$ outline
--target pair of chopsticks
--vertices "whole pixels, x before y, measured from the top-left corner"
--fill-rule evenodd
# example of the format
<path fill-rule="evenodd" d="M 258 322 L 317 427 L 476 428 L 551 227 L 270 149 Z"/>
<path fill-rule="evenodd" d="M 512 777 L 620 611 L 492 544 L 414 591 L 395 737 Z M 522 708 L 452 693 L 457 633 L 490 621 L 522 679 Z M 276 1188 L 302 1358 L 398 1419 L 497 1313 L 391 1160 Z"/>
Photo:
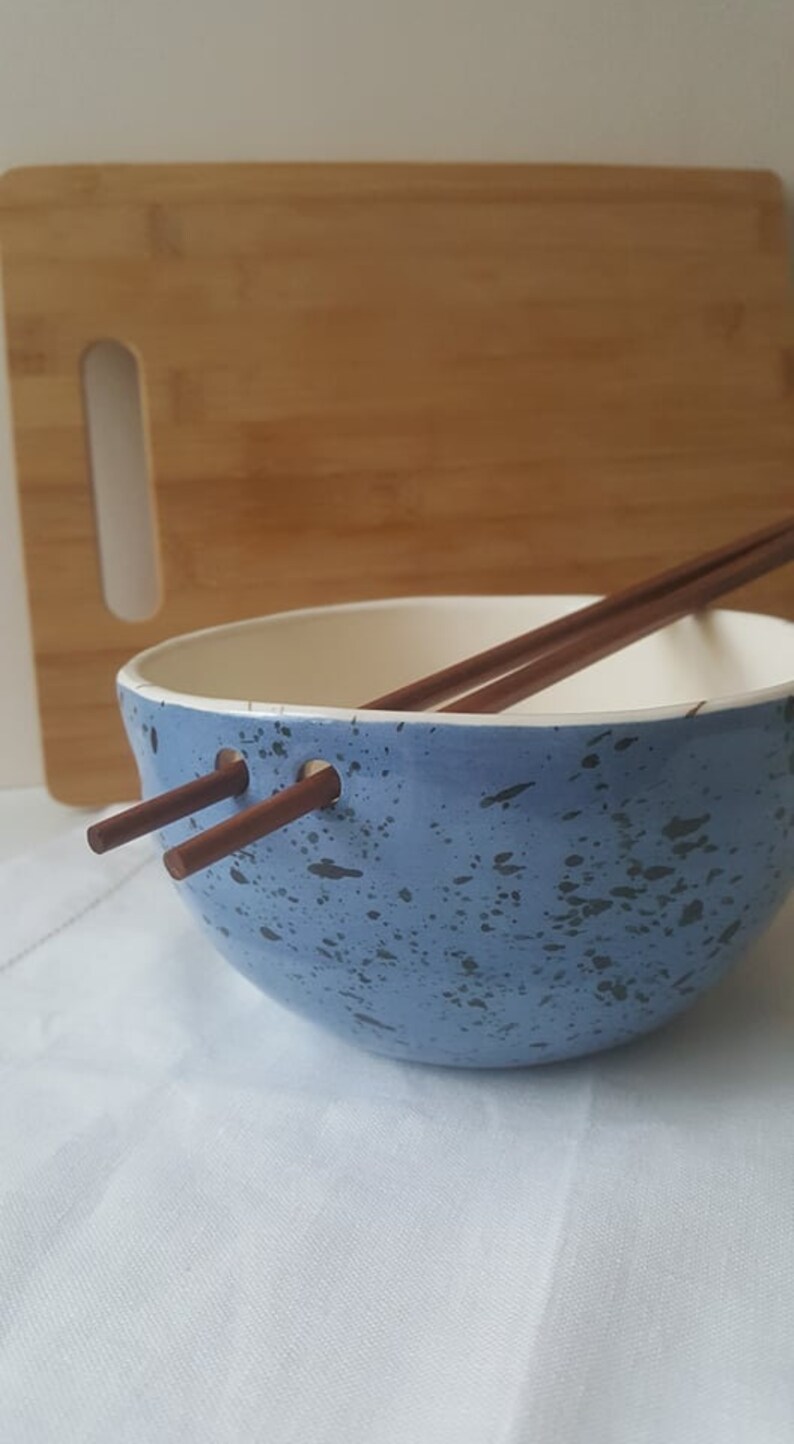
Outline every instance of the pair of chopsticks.
<path fill-rule="evenodd" d="M 445 702 L 444 712 L 477 714 L 501 711 L 686 615 L 702 609 L 722 595 L 794 559 L 794 518 L 789 518 L 558 619 L 366 703 L 362 710 L 417 711 Z M 180 881 L 316 809 L 330 805 L 341 796 L 341 779 L 330 763 L 287 788 L 166 851 L 163 860 L 171 876 Z M 88 832 L 89 845 L 99 853 L 167 825 L 226 797 L 243 795 L 250 781 L 245 761 L 237 760 L 216 767 L 212 773 L 94 825 Z"/>

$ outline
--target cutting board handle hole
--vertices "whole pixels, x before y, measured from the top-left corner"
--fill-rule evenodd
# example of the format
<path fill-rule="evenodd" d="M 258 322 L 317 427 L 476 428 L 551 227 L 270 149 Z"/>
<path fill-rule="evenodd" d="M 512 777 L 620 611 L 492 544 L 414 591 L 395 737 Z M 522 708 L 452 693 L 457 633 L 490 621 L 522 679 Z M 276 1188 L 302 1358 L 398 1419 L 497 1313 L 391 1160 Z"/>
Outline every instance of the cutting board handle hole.
<path fill-rule="evenodd" d="M 114 339 L 100 339 L 89 345 L 80 358 L 90 475 L 94 502 L 98 555 L 104 602 L 111 613 L 125 622 L 139 622 L 150 618 L 161 608 L 162 592 L 155 506 L 151 476 L 145 412 L 138 359 L 129 347 Z"/>

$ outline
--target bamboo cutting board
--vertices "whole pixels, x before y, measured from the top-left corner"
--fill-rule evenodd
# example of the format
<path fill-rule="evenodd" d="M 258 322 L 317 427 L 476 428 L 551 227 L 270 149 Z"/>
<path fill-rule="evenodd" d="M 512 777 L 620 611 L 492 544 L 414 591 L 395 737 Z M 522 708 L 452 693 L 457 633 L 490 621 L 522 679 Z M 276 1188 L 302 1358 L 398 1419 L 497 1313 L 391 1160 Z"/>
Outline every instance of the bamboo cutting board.
<path fill-rule="evenodd" d="M 791 507 L 794 452 L 794 370 L 783 205 L 778 179 L 766 173 L 518 166 L 260 165 L 76 167 L 14 171 L 0 181 L 0 226 L 15 439 L 48 781 L 62 800 L 92 805 L 135 794 L 136 782 L 116 713 L 113 680 L 117 666 L 140 648 L 179 631 L 302 604 L 421 592 L 604 591 L 756 526 Z M 119 338 L 139 356 L 148 415 L 165 602 L 153 620 L 132 625 L 112 616 L 103 603 L 85 440 L 79 366 L 84 349 L 101 336 Z M 791 571 L 758 583 L 743 603 L 794 615 Z"/>

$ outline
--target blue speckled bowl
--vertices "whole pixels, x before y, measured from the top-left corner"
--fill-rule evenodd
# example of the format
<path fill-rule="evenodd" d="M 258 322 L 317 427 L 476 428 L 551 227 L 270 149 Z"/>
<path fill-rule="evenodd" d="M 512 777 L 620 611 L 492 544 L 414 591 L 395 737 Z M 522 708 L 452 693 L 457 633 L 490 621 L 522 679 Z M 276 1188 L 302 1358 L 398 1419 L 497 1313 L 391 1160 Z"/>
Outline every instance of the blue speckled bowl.
<path fill-rule="evenodd" d="M 208 771 L 221 748 L 238 749 L 251 768 L 250 792 L 160 834 L 165 847 L 294 781 L 308 759 L 327 758 L 344 779 L 341 800 L 181 884 L 180 892 L 220 952 L 265 992 L 344 1038 L 392 1057 L 472 1067 L 517 1066 L 571 1057 L 631 1040 L 682 1012 L 730 967 L 784 901 L 794 874 L 794 626 L 775 618 L 727 612 L 681 622 L 497 718 L 355 712 L 351 705 L 582 604 L 584 598 L 435 598 L 288 613 L 176 639 L 140 655 L 119 674 L 120 703 L 146 797 Z"/>

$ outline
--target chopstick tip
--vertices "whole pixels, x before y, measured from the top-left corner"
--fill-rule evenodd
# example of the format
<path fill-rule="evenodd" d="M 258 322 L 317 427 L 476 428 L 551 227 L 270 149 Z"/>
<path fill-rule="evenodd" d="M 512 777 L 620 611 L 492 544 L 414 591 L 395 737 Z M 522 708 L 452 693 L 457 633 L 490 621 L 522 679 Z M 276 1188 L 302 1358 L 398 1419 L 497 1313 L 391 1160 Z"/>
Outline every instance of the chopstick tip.
<path fill-rule="evenodd" d="M 163 862 L 166 869 L 172 879 L 178 882 L 185 881 L 190 874 L 190 870 L 186 865 L 181 856 L 179 848 L 175 847 L 164 852 L 163 857 Z"/>
<path fill-rule="evenodd" d="M 94 853 L 100 855 L 105 853 L 107 849 L 107 845 L 101 823 L 97 823 L 92 825 L 87 829 L 86 836 L 87 841 L 90 848 Z"/>

